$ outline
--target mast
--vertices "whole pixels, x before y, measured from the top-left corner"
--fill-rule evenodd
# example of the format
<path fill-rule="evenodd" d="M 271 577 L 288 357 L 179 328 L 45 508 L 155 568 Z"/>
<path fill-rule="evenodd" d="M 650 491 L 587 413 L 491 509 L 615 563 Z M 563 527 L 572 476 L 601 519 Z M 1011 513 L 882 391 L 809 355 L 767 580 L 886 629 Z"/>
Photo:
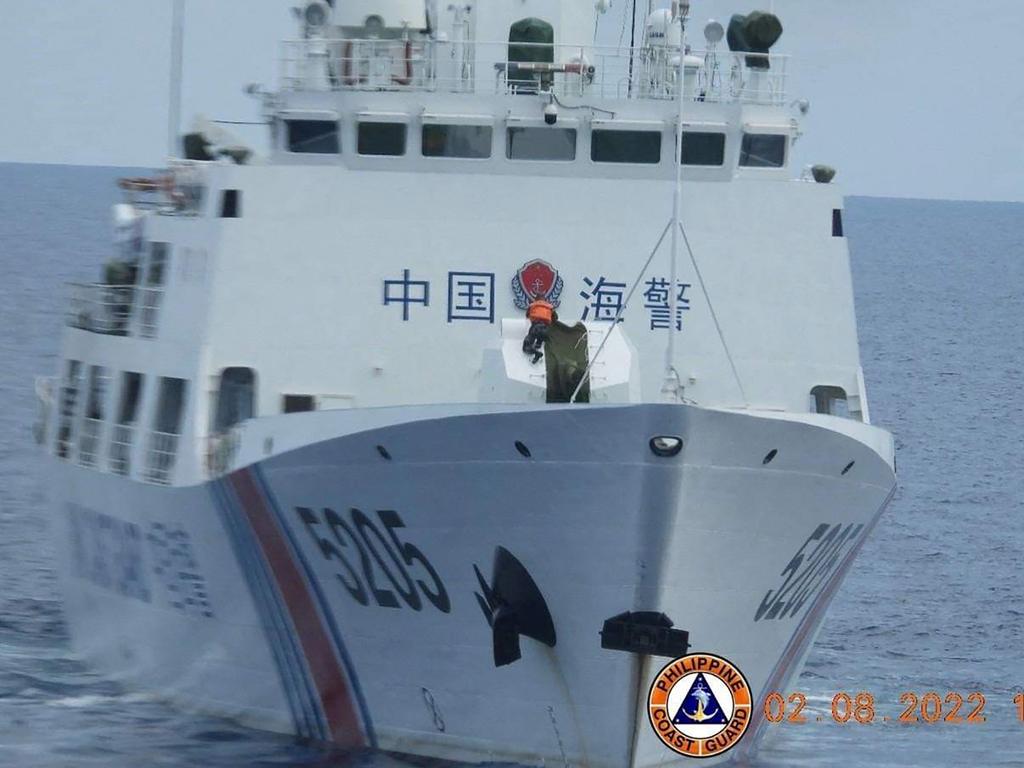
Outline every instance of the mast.
<path fill-rule="evenodd" d="M 180 129 L 180 121 L 182 94 L 183 49 L 184 37 L 184 0 L 172 0 L 172 17 L 169 96 L 168 119 L 168 147 L 169 157 L 174 157 L 178 152 L 178 136 Z"/>
<path fill-rule="evenodd" d="M 662 390 L 668 400 L 672 402 L 678 401 L 679 378 L 674 365 L 675 356 L 676 328 L 678 312 L 678 271 L 679 239 L 681 227 L 683 151 L 684 90 L 685 70 L 685 21 L 689 6 L 689 2 L 682 2 L 678 8 L 678 21 L 681 27 L 677 81 L 678 112 L 676 130 L 676 175 L 673 196 L 673 212 L 671 226 L 671 260 L 669 292 L 670 310 L 665 366 L 665 378 Z"/>

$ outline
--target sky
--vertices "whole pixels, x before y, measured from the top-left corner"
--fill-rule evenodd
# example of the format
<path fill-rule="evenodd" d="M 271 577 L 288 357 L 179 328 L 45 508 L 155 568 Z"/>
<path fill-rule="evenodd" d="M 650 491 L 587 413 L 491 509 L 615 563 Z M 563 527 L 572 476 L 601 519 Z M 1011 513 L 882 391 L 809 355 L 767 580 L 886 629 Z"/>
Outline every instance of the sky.
<path fill-rule="evenodd" d="M 796 154 L 798 163 L 824 162 L 837 167 L 846 193 L 875 196 L 1024 201 L 1024 0 L 702 0 L 691 0 L 693 24 L 774 6 L 786 29 L 776 51 L 791 54 L 792 91 L 812 104 Z M 0 161 L 155 167 L 166 161 L 171 0 L 2 0 L 4 18 L 0 28 L 0 70 L 8 73 L 0 131 Z M 247 83 L 275 84 L 278 41 L 296 35 L 288 0 L 187 0 L 183 121 L 186 127 L 196 113 L 223 120 L 259 120 L 257 103 L 242 92 Z M 600 43 L 616 44 L 632 1 L 616 0 L 598 29 Z"/>

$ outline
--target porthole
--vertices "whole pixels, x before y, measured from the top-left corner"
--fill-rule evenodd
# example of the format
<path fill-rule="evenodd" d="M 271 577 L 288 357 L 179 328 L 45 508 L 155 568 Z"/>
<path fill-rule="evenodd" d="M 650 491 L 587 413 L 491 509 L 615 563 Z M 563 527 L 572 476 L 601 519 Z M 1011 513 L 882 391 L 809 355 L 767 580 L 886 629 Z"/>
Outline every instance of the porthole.
<path fill-rule="evenodd" d="M 856 461 L 850 461 L 845 467 L 842 471 L 841 475 L 845 476 L 854 466 Z"/>
<path fill-rule="evenodd" d="M 771 463 L 776 457 L 778 453 L 778 449 L 773 449 L 767 453 L 763 460 L 763 465 L 767 465 Z"/>
<path fill-rule="evenodd" d="M 376 449 L 380 456 L 386 460 L 392 460 L 392 457 L 388 450 L 382 445 L 377 445 Z"/>
<path fill-rule="evenodd" d="M 683 447 L 683 442 L 682 438 L 675 436 L 654 436 L 649 442 L 650 449 L 656 455 L 662 457 L 673 457 L 679 454 Z"/>
<path fill-rule="evenodd" d="M 515 446 L 517 450 L 523 457 L 527 458 L 531 458 L 532 454 L 528 447 L 524 443 L 520 441 L 516 441 Z"/>

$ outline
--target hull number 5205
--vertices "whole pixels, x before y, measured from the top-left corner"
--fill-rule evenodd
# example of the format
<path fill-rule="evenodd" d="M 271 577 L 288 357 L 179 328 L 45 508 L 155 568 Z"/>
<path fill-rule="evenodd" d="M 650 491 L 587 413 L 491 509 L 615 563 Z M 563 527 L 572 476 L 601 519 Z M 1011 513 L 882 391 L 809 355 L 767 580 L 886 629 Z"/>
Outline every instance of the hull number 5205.
<path fill-rule="evenodd" d="M 424 609 L 423 598 L 444 614 L 452 611 L 449 595 L 439 575 L 422 551 L 412 544 L 402 542 L 398 533 L 406 526 L 398 512 L 391 510 L 377 510 L 378 523 L 356 507 L 349 510 L 348 519 L 328 508 L 324 508 L 321 515 L 308 507 L 296 507 L 295 511 L 326 560 L 340 567 L 335 576 L 350 596 L 363 606 L 374 604 L 381 607 L 400 609 L 404 605 L 416 611 Z"/>

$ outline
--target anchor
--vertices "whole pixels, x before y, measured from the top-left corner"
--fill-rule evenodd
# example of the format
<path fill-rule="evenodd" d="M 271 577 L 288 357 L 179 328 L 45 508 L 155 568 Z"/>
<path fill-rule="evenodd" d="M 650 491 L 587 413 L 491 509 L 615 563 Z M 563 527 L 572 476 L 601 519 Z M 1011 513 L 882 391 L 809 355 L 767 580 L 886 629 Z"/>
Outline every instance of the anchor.
<path fill-rule="evenodd" d="M 482 593 L 474 593 L 493 634 L 494 664 L 499 667 L 510 664 L 521 658 L 520 636 L 526 636 L 553 648 L 556 643 L 556 634 L 550 611 L 538 587 L 523 564 L 504 547 L 498 546 L 495 551 L 491 582 L 489 585 L 478 567 L 474 568 Z"/>
<path fill-rule="evenodd" d="M 684 713 L 691 719 L 699 723 L 712 718 L 718 714 L 718 708 L 710 713 L 705 713 L 705 708 L 708 704 L 710 700 L 710 692 L 700 683 L 692 692 L 693 697 L 698 701 L 697 709 L 695 713 L 691 713 L 683 709 Z"/>

